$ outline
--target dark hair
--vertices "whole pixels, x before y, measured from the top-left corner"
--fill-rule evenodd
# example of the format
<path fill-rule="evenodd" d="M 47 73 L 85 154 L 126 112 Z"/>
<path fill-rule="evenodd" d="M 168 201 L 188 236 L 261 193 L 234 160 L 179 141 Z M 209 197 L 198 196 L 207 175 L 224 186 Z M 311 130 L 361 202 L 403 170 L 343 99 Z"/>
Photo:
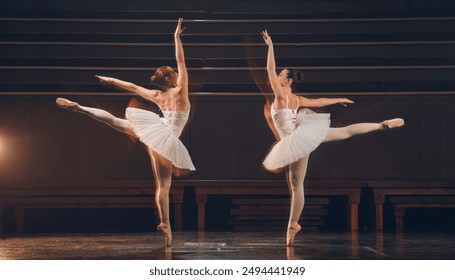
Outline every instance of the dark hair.
<path fill-rule="evenodd" d="M 167 77 L 170 77 L 171 73 L 173 70 L 171 67 L 167 66 L 160 66 L 155 72 L 153 76 L 151 76 L 151 82 L 161 87 L 169 87 L 169 83 L 166 80 Z"/>
<path fill-rule="evenodd" d="M 291 85 L 291 89 L 294 91 L 298 90 L 300 84 L 303 83 L 304 77 L 303 73 L 296 70 L 287 68 L 288 72 L 287 78 L 291 79 L 292 81 Z"/>

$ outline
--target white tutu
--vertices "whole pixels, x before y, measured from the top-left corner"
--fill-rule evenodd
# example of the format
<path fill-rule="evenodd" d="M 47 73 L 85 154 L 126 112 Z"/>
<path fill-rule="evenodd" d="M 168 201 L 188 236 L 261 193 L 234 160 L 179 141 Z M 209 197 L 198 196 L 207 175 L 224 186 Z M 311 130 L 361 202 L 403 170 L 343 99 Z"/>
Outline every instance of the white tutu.
<path fill-rule="evenodd" d="M 178 137 L 179 137 L 188 119 L 189 111 L 182 112 L 176 111 L 163 111 L 164 118 L 159 117 L 159 115 L 149 111 L 130 107 L 126 109 L 126 117 L 130 122 L 136 135 L 141 141 L 163 157 L 171 161 L 174 166 L 181 169 L 195 170 L 195 168 L 188 152 L 186 148 Z"/>
<path fill-rule="evenodd" d="M 330 114 L 318 114 L 308 109 L 301 109 L 296 116 L 295 125 L 295 130 L 283 137 L 273 147 L 263 162 L 264 167 L 269 170 L 276 170 L 282 168 L 307 156 L 319 146 L 326 137 L 330 126 Z"/>

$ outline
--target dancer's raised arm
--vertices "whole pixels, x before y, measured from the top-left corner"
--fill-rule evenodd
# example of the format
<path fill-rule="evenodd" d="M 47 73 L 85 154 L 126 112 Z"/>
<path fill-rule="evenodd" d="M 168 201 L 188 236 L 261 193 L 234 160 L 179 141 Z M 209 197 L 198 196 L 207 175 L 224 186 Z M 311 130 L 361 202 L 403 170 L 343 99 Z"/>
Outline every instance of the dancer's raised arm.
<path fill-rule="evenodd" d="M 177 81 L 177 86 L 180 86 L 183 94 L 188 94 L 188 75 L 186 66 L 185 61 L 183 46 L 180 37 L 181 33 L 186 29 L 182 27 L 183 18 L 179 18 L 178 21 L 177 27 L 175 31 L 174 37 L 175 41 L 175 54 L 177 65 L 179 75 Z"/>
<path fill-rule="evenodd" d="M 276 99 L 275 102 L 277 102 L 277 106 L 280 107 L 286 106 L 286 94 L 283 92 L 282 87 L 278 79 L 276 72 L 275 57 L 274 52 L 274 48 L 272 40 L 267 31 L 267 30 L 261 31 L 261 33 L 265 42 L 268 46 L 267 65 L 267 70 L 270 83 Z"/>
<path fill-rule="evenodd" d="M 158 90 L 151 90 L 137 85 L 133 83 L 121 80 L 116 78 L 103 76 L 95 75 L 101 82 L 107 83 L 131 92 L 135 93 L 144 98 L 156 103 L 159 92 Z"/>

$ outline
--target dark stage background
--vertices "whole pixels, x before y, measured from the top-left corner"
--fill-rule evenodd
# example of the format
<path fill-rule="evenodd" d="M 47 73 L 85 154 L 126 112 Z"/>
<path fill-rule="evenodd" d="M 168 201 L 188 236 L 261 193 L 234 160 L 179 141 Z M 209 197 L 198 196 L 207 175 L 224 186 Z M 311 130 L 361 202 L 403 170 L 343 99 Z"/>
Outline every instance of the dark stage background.
<path fill-rule="evenodd" d="M 300 91 L 307 97 L 326 97 L 341 96 L 353 99 L 356 103 L 350 107 L 334 106 L 321 110 L 332 114 L 332 126 L 342 126 L 357 122 L 376 122 L 395 117 L 403 117 L 407 123 L 403 129 L 366 135 L 340 142 L 321 145 L 311 156 L 307 179 L 315 181 L 428 181 L 453 182 L 455 178 L 455 3 L 451 1 L 331 1 L 325 0 L 303 1 L 137 1 L 1 0 L 0 7 L 0 189 L 25 186 L 39 188 L 51 182 L 136 181 L 153 180 L 149 159 L 141 143 L 85 116 L 60 109 L 54 103 L 56 96 L 66 97 L 86 106 L 100 107 L 122 117 L 127 106 L 137 106 L 157 111 L 156 107 L 125 92 L 100 84 L 93 75 L 111 76 L 149 87 L 149 76 L 161 65 L 175 66 L 173 36 L 177 18 L 182 17 L 187 28 L 182 37 L 189 74 L 192 108 L 192 117 L 182 136 L 198 171 L 181 179 L 198 180 L 283 180 L 283 175 L 264 172 L 260 164 L 275 139 L 263 116 L 264 93 L 271 93 L 266 84 L 265 61 L 267 48 L 258 32 L 267 29 L 274 40 L 278 68 L 293 67 L 304 71 L 306 83 Z M 94 231 L 134 231 L 153 230 L 154 214 L 150 209 L 27 209 L 25 232 Z M 411 226 L 454 226 L 453 208 L 412 209 L 404 221 Z M 207 204 L 207 230 L 229 230 L 231 196 L 214 196 Z M 371 190 L 365 189 L 360 204 L 360 226 L 365 229 L 374 228 L 374 205 Z M 183 229 L 196 230 L 197 207 L 192 189 L 185 189 Z M 339 227 L 345 213 L 336 209 L 344 202 L 333 199 L 325 228 Z M 6 202 L 4 214 L 6 232 L 14 232 L 13 213 Z M 392 208 L 385 207 L 385 227 L 394 227 Z"/>

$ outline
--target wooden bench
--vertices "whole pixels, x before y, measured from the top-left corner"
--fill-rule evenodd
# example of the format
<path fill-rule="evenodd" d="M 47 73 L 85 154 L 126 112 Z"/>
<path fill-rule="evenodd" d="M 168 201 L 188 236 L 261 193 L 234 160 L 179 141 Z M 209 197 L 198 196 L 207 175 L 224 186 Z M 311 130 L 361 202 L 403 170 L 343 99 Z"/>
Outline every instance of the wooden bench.
<path fill-rule="evenodd" d="M 205 230 L 205 219 L 206 203 L 209 195 L 269 195 L 273 196 L 282 195 L 290 195 L 286 181 L 281 180 L 200 180 L 194 182 L 196 201 L 198 205 L 198 230 Z M 360 202 L 361 189 L 367 186 L 367 182 L 353 181 L 310 181 L 305 183 L 305 196 L 344 196 L 348 198 L 349 208 L 349 214 L 347 218 L 347 222 L 351 230 L 355 231 L 358 230 L 358 206 Z"/>
<path fill-rule="evenodd" d="M 289 195 L 282 196 L 270 196 L 266 198 L 259 196 L 255 197 L 247 196 L 249 197 L 232 198 L 230 212 L 229 226 L 235 231 L 281 231 L 286 229 L 286 225 L 289 218 L 290 208 L 290 203 Z M 317 231 L 326 226 L 326 219 L 329 214 L 329 207 L 331 199 L 327 197 L 306 196 L 305 199 L 305 206 L 299 220 L 299 224 L 308 231 Z"/>
<path fill-rule="evenodd" d="M 455 196 L 391 196 L 387 201 L 395 206 L 395 211 L 396 231 L 402 231 L 404 226 L 404 220 L 405 212 L 406 208 L 442 208 L 455 207 Z"/>
<path fill-rule="evenodd" d="M 9 206 L 12 210 L 16 227 L 16 233 L 23 233 L 24 218 L 27 209 L 76 208 L 151 208 L 155 207 L 154 197 L 155 187 L 155 181 L 101 181 L 79 182 L 71 181 L 68 182 L 34 183 L 22 184 L 17 184 L 0 187 L 0 234 L 3 234 L 4 209 Z M 182 230 L 182 208 L 184 192 L 184 187 L 188 186 L 188 181 L 183 181 L 174 180 L 170 194 L 171 202 L 174 209 L 174 218 L 173 216 L 174 227 L 176 231 Z"/>
<path fill-rule="evenodd" d="M 368 187 L 372 189 L 374 198 L 376 217 L 376 230 L 381 231 L 384 227 L 384 219 L 383 215 L 385 203 L 393 205 L 394 209 L 396 224 L 396 229 L 400 232 L 403 228 L 403 220 L 406 208 L 422 208 L 437 207 L 441 208 L 448 207 L 455 207 L 455 183 L 443 181 L 372 181 L 368 183 Z"/>

